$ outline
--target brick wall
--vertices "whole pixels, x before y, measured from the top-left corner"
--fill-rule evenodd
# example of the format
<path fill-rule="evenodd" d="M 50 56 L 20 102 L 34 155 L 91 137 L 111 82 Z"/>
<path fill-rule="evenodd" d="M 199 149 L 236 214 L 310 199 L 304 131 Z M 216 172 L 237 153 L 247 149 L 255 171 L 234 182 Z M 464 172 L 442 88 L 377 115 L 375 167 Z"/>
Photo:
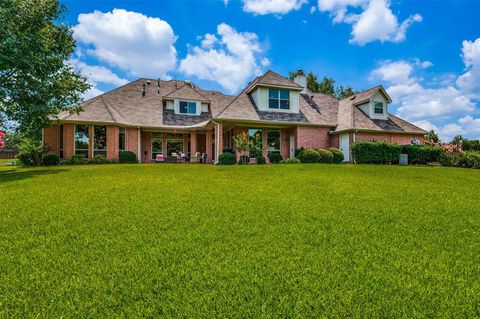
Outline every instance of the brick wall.
<path fill-rule="evenodd" d="M 119 151 L 119 127 L 115 126 L 107 126 L 107 153 L 106 158 L 109 160 L 116 160 L 118 159 Z"/>
<path fill-rule="evenodd" d="M 206 134 L 206 149 L 207 159 L 207 163 L 211 163 L 213 159 L 213 155 L 212 140 L 212 129 L 207 129 Z"/>
<path fill-rule="evenodd" d="M 281 154 L 283 158 L 284 159 L 289 158 L 290 154 L 290 134 L 293 134 L 292 130 L 288 129 L 281 129 L 280 133 L 281 145 Z"/>
<path fill-rule="evenodd" d="M 424 144 L 424 135 L 414 135 L 396 134 L 374 133 L 359 132 L 355 134 L 355 141 L 369 141 L 373 140 L 378 141 L 383 141 L 391 143 L 403 145 L 410 144 L 413 139 L 417 138 L 421 144 Z"/>
<path fill-rule="evenodd" d="M 126 131 L 126 150 L 129 151 L 133 152 L 138 156 L 136 157 L 140 158 L 138 152 L 138 132 L 137 128 L 127 128 Z"/>
<path fill-rule="evenodd" d="M 74 154 L 74 124 L 73 124 L 67 123 L 69 124 L 64 124 L 64 159 L 68 160 L 71 159 Z"/>
<path fill-rule="evenodd" d="M 299 126 L 296 130 L 296 147 L 299 148 L 303 147 L 307 149 L 312 149 L 325 148 L 330 146 L 329 128 L 317 127 L 307 127 Z"/>
<path fill-rule="evenodd" d="M 141 131 L 141 145 L 142 157 L 141 159 L 142 163 L 148 162 L 152 162 L 151 157 L 151 141 L 152 133 L 147 131 Z"/>
<path fill-rule="evenodd" d="M 59 155 L 59 126 L 55 125 L 51 126 L 43 129 L 43 141 L 45 146 L 48 147 L 48 155 Z"/>
<path fill-rule="evenodd" d="M 339 148 L 339 135 L 337 134 L 333 135 L 331 135 L 330 138 L 330 147 Z"/>

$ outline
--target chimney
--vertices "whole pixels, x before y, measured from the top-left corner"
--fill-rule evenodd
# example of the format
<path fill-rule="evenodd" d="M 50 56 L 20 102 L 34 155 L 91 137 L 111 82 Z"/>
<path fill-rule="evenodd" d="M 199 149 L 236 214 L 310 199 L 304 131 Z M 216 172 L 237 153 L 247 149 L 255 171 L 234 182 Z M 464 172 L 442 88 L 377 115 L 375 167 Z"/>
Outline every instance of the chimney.
<path fill-rule="evenodd" d="M 298 70 L 296 75 L 293 81 L 297 84 L 301 86 L 304 89 L 300 92 L 304 95 L 307 91 L 307 79 L 305 75 L 303 70 Z"/>

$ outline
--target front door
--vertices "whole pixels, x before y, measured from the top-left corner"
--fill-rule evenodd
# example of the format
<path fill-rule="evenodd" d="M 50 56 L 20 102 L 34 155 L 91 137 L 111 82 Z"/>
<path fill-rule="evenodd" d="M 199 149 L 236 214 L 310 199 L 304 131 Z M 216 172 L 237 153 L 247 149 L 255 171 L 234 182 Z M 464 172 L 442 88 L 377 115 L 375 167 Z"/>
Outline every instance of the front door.
<path fill-rule="evenodd" d="M 340 148 L 343 153 L 344 157 L 344 162 L 349 162 L 350 160 L 350 152 L 349 139 L 349 135 L 348 133 L 346 134 L 340 134 L 339 140 L 340 139 L 339 143 Z"/>
<path fill-rule="evenodd" d="M 294 135 L 290 135 L 290 158 L 296 157 L 295 156 L 295 137 Z"/>

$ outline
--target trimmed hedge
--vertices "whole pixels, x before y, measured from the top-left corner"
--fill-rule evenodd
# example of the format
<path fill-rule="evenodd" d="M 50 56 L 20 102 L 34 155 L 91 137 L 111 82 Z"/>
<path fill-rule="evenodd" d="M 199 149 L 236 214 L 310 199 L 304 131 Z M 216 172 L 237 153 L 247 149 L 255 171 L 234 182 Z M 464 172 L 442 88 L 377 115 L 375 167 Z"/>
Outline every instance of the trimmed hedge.
<path fill-rule="evenodd" d="M 97 154 L 99 155 L 96 155 L 91 159 L 87 162 L 90 164 L 105 164 L 109 163 L 104 155 Z"/>
<path fill-rule="evenodd" d="M 329 150 L 323 149 L 318 149 L 317 152 L 318 152 L 320 156 L 319 163 L 325 163 L 329 164 L 333 163 L 334 155 Z"/>
<path fill-rule="evenodd" d="M 284 158 L 280 155 L 282 154 L 277 153 L 273 153 L 269 155 L 269 160 L 271 164 L 276 164 L 280 163 L 283 159 Z"/>
<path fill-rule="evenodd" d="M 224 152 L 226 153 L 222 153 L 219 157 L 218 162 L 219 165 L 232 165 L 236 164 L 236 158 L 234 154 L 229 152 Z"/>
<path fill-rule="evenodd" d="M 302 162 L 300 163 L 318 163 L 320 160 L 320 154 L 315 150 L 306 149 L 299 153 L 298 159 Z"/>
<path fill-rule="evenodd" d="M 138 163 L 137 157 L 135 153 L 130 151 L 120 151 L 119 156 L 119 162 L 122 163 Z"/>
<path fill-rule="evenodd" d="M 440 158 L 440 162 L 443 166 L 458 167 L 471 168 L 480 169 L 480 152 L 473 151 L 469 151 L 464 153 L 456 152 L 443 153 Z"/>
<path fill-rule="evenodd" d="M 360 141 L 353 143 L 351 148 L 352 152 L 352 156 L 355 162 L 359 164 L 393 164 L 398 162 L 401 151 L 401 149 L 399 145 L 389 143 L 381 141 L 377 142 Z"/>
<path fill-rule="evenodd" d="M 401 148 L 401 154 L 408 154 L 408 160 L 409 164 L 425 164 L 433 162 L 438 162 L 442 153 L 442 149 L 438 147 L 427 145 L 402 145 Z"/>
<path fill-rule="evenodd" d="M 344 157 L 343 153 L 340 149 L 334 148 L 329 148 L 326 150 L 329 150 L 333 155 L 333 163 L 338 164 L 342 163 L 344 159 Z"/>
<path fill-rule="evenodd" d="M 42 158 L 42 164 L 46 166 L 48 166 L 59 165 L 60 161 L 59 157 L 55 155 L 47 155 Z"/>
<path fill-rule="evenodd" d="M 299 159 L 294 157 L 290 158 L 288 158 L 284 160 L 282 160 L 281 164 L 299 164 L 301 163 Z"/>

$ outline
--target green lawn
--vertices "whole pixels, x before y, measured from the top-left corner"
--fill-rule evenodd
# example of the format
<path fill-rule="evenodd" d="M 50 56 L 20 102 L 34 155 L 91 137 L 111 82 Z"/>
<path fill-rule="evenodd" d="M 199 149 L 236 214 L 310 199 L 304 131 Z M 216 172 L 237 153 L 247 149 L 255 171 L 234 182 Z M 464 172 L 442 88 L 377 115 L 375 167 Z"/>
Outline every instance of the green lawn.
<path fill-rule="evenodd" d="M 73 166 L 29 169 L 0 165 L 0 317 L 72 317 L 151 316 L 206 318 L 218 317 L 405 317 L 469 317 L 480 317 L 480 170 L 432 167 L 325 165 L 216 166 L 186 165 L 145 165 Z"/>

